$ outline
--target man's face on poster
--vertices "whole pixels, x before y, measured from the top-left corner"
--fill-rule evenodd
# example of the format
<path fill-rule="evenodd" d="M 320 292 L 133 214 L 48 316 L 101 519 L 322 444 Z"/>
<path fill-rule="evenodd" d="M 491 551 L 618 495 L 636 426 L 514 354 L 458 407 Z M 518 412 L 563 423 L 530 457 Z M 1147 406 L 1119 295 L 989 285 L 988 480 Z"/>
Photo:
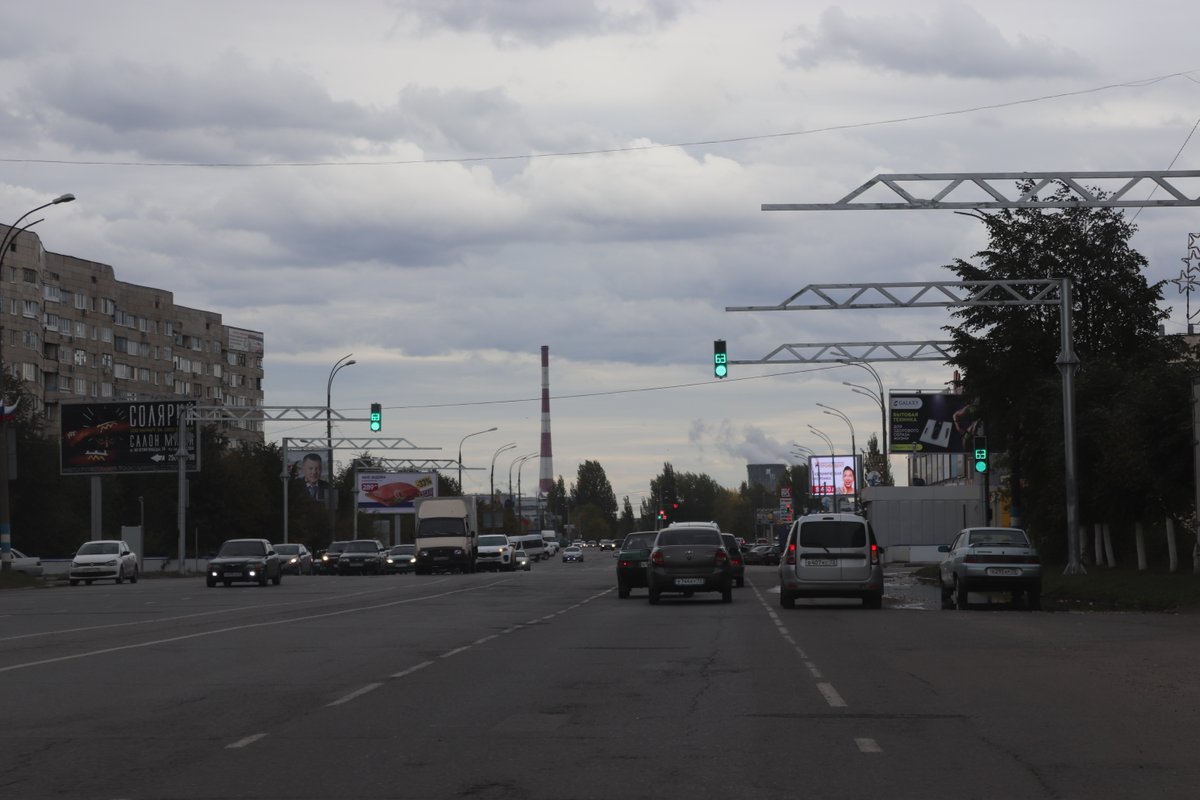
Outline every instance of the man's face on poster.
<path fill-rule="evenodd" d="M 313 458 L 305 458 L 302 464 L 302 472 L 304 480 L 306 484 L 317 484 L 321 479 L 321 460 Z"/>

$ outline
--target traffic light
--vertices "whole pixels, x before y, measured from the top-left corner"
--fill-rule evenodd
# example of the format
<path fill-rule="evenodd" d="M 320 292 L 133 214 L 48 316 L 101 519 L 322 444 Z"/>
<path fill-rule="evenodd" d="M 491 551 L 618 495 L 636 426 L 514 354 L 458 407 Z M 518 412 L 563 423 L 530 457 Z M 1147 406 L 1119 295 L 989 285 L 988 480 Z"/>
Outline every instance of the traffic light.
<path fill-rule="evenodd" d="M 728 369 L 726 349 L 726 344 L 725 340 L 714 340 L 713 347 L 714 352 L 713 361 L 714 376 L 719 379 L 724 379 L 728 374 Z"/>
<path fill-rule="evenodd" d="M 973 445 L 974 469 L 976 473 L 983 474 L 987 473 L 989 468 L 988 459 L 988 451 L 986 437 L 982 436 L 973 436 Z"/>
<path fill-rule="evenodd" d="M 381 403 L 371 403 L 370 420 L 369 427 L 372 432 L 380 432 L 382 427 L 382 422 Z"/>

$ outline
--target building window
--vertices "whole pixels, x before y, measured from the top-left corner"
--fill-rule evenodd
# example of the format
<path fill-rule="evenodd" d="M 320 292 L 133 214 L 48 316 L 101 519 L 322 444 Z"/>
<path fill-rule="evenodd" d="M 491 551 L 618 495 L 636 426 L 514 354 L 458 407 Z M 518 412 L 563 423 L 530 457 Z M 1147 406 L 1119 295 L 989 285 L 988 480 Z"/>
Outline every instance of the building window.
<path fill-rule="evenodd" d="M 81 310 L 86 310 L 87 306 L 87 296 L 81 293 L 75 293 L 74 298 L 74 308 Z"/>
<path fill-rule="evenodd" d="M 34 300 L 24 300 L 22 315 L 27 318 L 37 319 L 40 315 L 40 310 L 38 301 Z"/>
<path fill-rule="evenodd" d="M 75 349 L 73 354 L 75 366 L 87 366 L 87 352 L 81 349 Z"/>
<path fill-rule="evenodd" d="M 111 369 L 113 365 L 113 358 L 111 354 L 103 353 L 100 358 L 102 368 Z"/>
<path fill-rule="evenodd" d="M 83 339 L 87 338 L 86 324 L 81 321 L 76 321 L 73 323 L 74 331 L 74 336 Z"/>
<path fill-rule="evenodd" d="M 119 379 L 130 379 L 132 376 L 132 371 L 129 365 L 117 362 L 114 367 L 114 378 Z"/>
<path fill-rule="evenodd" d="M 49 302 L 60 302 L 61 296 L 60 291 L 60 287 L 49 285 L 43 285 L 43 299 Z"/>
<path fill-rule="evenodd" d="M 87 394 L 87 381 L 83 378 L 75 378 L 75 384 L 74 393 L 79 395 L 86 396 Z"/>
<path fill-rule="evenodd" d="M 100 393 L 102 398 L 111 398 L 113 395 L 113 386 L 110 382 L 101 383 Z"/>
<path fill-rule="evenodd" d="M 34 269 L 24 268 L 23 271 L 23 280 L 27 283 L 37 283 L 37 274 Z"/>
<path fill-rule="evenodd" d="M 57 379 L 57 389 L 62 392 L 71 392 L 72 380 L 70 376 L 60 374 Z"/>
<path fill-rule="evenodd" d="M 113 333 L 112 329 L 107 327 L 100 328 L 100 338 L 102 342 L 111 343 L 113 340 Z"/>

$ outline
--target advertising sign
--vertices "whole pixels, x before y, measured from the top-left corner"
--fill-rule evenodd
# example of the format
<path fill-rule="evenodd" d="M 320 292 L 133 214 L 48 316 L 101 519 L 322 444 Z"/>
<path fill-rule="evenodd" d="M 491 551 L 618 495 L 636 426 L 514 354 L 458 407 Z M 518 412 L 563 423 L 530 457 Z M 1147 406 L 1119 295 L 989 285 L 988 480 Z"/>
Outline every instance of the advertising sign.
<path fill-rule="evenodd" d="M 416 497 L 437 497 L 437 473 L 362 472 L 357 474 L 357 508 L 359 512 L 382 514 L 414 513 Z"/>
<path fill-rule="evenodd" d="M 314 501 L 325 504 L 329 502 L 332 476 L 332 454 L 328 448 L 300 449 L 287 448 L 284 453 L 287 472 L 292 482 L 288 492 L 300 495 L 306 495 Z"/>
<path fill-rule="evenodd" d="M 971 449 L 974 434 L 983 432 L 975 406 L 963 395 L 944 393 L 905 393 L 889 392 L 889 448 L 891 452 L 965 453 Z"/>
<path fill-rule="evenodd" d="M 809 473 L 811 477 L 810 495 L 818 496 L 843 495 L 854 495 L 856 491 L 858 468 L 856 457 L 851 455 L 835 455 L 833 456 L 814 456 L 809 458 Z"/>
<path fill-rule="evenodd" d="M 195 401 L 128 401 L 117 402 L 62 404 L 60 420 L 60 474 L 65 475 L 83 475 L 117 473 L 169 473 L 177 471 L 178 433 L 180 418 L 185 408 L 196 405 Z M 200 467 L 198 449 L 196 445 L 196 422 L 186 430 L 186 470 L 196 472 Z"/>

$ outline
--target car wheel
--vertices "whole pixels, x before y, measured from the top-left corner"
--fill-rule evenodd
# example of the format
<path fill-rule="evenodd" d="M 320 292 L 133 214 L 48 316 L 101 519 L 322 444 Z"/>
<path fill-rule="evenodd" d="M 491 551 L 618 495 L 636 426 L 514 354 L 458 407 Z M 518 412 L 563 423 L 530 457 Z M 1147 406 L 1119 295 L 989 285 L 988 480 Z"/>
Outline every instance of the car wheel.
<path fill-rule="evenodd" d="M 124 574 L 123 567 L 120 567 L 116 576 L 115 581 L 116 584 L 122 584 L 124 581 Z"/>
<path fill-rule="evenodd" d="M 939 583 L 941 603 L 941 609 L 949 609 L 953 608 L 953 591 L 952 587 L 946 586 L 939 577 Z"/>
<path fill-rule="evenodd" d="M 217 581 L 212 578 L 206 578 L 206 584 L 208 588 L 215 588 Z"/>
<path fill-rule="evenodd" d="M 72 586 L 76 586 L 80 583 L 78 579 L 70 579 L 68 584 Z"/>
<path fill-rule="evenodd" d="M 968 607 L 968 592 L 964 582 L 956 579 L 955 586 L 955 604 L 957 609 L 965 611 Z"/>
<path fill-rule="evenodd" d="M 129 578 L 129 582 L 132 584 L 136 584 L 139 577 L 138 570 L 135 568 Z"/>
<path fill-rule="evenodd" d="M 618 597 L 621 599 L 627 599 L 630 595 L 630 587 L 624 583 L 618 582 Z"/>
<path fill-rule="evenodd" d="M 795 609 L 795 595 L 791 592 L 781 587 L 780 594 L 780 603 L 782 608 L 787 609 Z"/>

